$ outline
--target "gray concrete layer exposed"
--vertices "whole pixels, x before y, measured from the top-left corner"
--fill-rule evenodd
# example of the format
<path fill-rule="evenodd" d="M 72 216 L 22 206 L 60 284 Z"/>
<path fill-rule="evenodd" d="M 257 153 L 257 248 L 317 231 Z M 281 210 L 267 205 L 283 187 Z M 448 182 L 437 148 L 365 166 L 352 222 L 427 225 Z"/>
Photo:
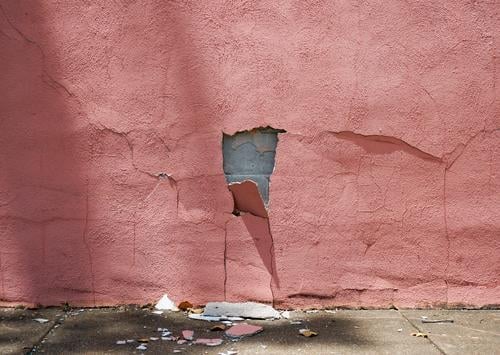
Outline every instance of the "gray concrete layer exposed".
<path fill-rule="evenodd" d="M 268 321 L 246 320 L 250 324 L 261 325 L 264 329 L 262 333 L 234 342 L 225 338 L 222 331 L 215 332 L 210 330 L 214 323 L 189 319 L 182 312 L 157 315 L 147 309 L 132 308 L 88 309 L 82 312 L 66 312 L 56 309 L 38 311 L 1 310 L 0 333 L 0 354 L 23 353 L 36 346 L 36 353 L 59 354 L 74 353 L 160 354 L 171 353 L 177 348 L 186 354 L 216 354 L 232 349 L 237 350 L 239 354 L 438 354 L 500 354 L 499 337 L 500 311 L 430 311 L 426 310 L 410 311 L 383 310 L 377 311 L 360 311 L 340 310 L 333 313 L 322 311 L 315 313 L 291 312 L 291 318 Z M 179 345 L 172 341 L 152 340 L 147 343 L 147 351 L 137 350 L 138 342 L 122 345 L 115 344 L 119 340 L 159 337 L 158 328 L 168 328 L 175 335 L 180 335 L 183 330 L 194 330 L 194 339 L 223 337 L 224 343 L 216 348 L 202 345 Z M 453 319 L 455 323 L 435 324 L 421 324 L 421 316 L 426 316 L 430 319 Z M 306 338 L 299 334 L 300 328 L 308 328 L 319 333 L 318 337 Z M 429 334 L 429 338 L 411 336 L 417 329 Z M 51 320 L 45 324 L 36 323 L 32 319 L 41 316 Z M 301 324 L 292 324 L 300 319 Z M 45 340 L 40 339 L 47 332 Z"/>
<path fill-rule="evenodd" d="M 237 182 L 241 182 L 245 180 L 251 180 L 257 183 L 259 190 L 266 207 L 269 201 L 269 179 L 274 169 L 276 149 L 278 141 L 278 133 L 283 131 L 268 128 L 261 128 L 248 131 L 238 132 L 233 135 L 223 135 L 223 166 L 226 179 L 228 183 Z"/>

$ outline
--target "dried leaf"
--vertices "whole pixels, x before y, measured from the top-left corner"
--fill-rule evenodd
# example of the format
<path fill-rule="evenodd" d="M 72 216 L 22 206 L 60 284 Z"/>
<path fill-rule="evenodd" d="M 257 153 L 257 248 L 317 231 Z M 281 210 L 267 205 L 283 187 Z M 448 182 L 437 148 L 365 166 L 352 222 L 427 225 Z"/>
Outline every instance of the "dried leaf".
<path fill-rule="evenodd" d="M 149 338 L 141 338 L 136 340 L 140 343 L 147 343 L 149 342 Z"/>
<path fill-rule="evenodd" d="M 299 332 L 302 335 L 306 337 L 313 337 L 318 335 L 318 333 L 313 331 L 309 329 L 300 329 Z"/>
<path fill-rule="evenodd" d="M 201 314 L 205 311 L 204 310 L 203 308 L 192 308 L 188 311 L 190 311 L 190 313 L 197 314 Z"/>
<path fill-rule="evenodd" d="M 413 333 L 410 335 L 417 337 L 419 337 L 428 338 L 428 334 L 419 332 L 415 333 Z"/>
<path fill-rule="evenodd" d="M 188 301 L 185 301 L 181 302 L 178 306 L 179 310 L 185 311 L 189 309 L 193 308 L 193 304 L 192 304 Z"/>

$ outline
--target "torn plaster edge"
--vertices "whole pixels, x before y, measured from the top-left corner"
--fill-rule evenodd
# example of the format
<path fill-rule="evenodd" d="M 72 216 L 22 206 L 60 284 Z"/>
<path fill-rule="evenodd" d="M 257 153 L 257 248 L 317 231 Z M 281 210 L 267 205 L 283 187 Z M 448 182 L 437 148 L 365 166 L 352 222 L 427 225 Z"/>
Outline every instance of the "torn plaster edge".
<path fill-rule="evenodd" d="M 258 183 L 252 180 L 248 179 L 245 180 L 237 182 L 228 183 L 227 186 L 232 195 L 233 199 L 233 211 L 232 215 L 239 216 L 241 212 L 251 214 L 257 217 L 264 218 L 269 218 L 269 208 L 266 204 L 262 196 L 258 187 Z M 263 207 L 264 207 L 264 211 L 265 213 L 260 214 L 249 211 L 245 211 L 237 209 L 237 199 L 234 194 L 230 187 L 233 186 L 242 185 L 247 183 L 250 183 L 254 185 Z"/>
<path fill-rule="evenodd" d="M 274 160 L 273 169 L 269 177 L 268 191 L 269 197 L 268 205 L 266 205 L 266 207 L 269 213 L 271 201 L 270 195 L 271 197 L 271 182 L 272 184 L 271 178 L 275 172 L 277 164 L 278 159 L 277 158 L 278 154 L 279 140 L 279 134 L 288 133 L 285 129 L 281 129 L 281 132 L 277 132 L 276 138 L 276 142 L 275 155 Z"/>
<path fill-rule="evenodd" d="M 279 135 L 289 132 L 285 129 L 279 128 L 275 128 L 269 124 L 266 125 L 261 125 L 251 128 L 237 128 L 233 130 L 228 130 L 222 129 L 222 134 L 220 150 L 223 150 L 224 146 L 224 135 L 233 136 L 238 133 L 242 133 L 255 131 L 260 130 L 273 130 L 276 134 L 276 141 L 275 156 L 274 160 L 273 169 L 269 176 L 268 193 L 269 195 L 267 204 L 260 193 L 259 189 L 256 189 L 259 191 L 259 195 L 263 203 L 268 214 L 269 219 L 269 214 L 271 202 L 270 194 L 271 186 L 271 179 L 276 169 L 277 161 L 276 157 L 278 149 L 279 143 Z M 226 180 L 228 188 L 232 184 L 242 183 L 246 181 L 250 181 L 254 183 L 258 186 L 257 182 L 250 180 L 244 180 L 240 182 L 234 182 L 230 183 Z M 222 171 L 224 176 L 226 175 L 224 172 L 224 159 L 222 159 Z M 233 203 L 234 201 L 234 195 L 233 197 Z"/>
<path fill-rule="evenodd" d="M 244 133 L 246 132 L 251 133 L 252 131 L 263 130 L 270 130 L 275 131 L 277 134 L 286 133 L 288 132 L 284 129 L 276 128 L 269 124 L 265 125 L 264 123 L 263 125 L 259 125 L 249 128 L 245 128 L 243 127 L 230 130 L 223 129 L 222 131 L 223 135 L 233 136 L 238 133 Z"/>

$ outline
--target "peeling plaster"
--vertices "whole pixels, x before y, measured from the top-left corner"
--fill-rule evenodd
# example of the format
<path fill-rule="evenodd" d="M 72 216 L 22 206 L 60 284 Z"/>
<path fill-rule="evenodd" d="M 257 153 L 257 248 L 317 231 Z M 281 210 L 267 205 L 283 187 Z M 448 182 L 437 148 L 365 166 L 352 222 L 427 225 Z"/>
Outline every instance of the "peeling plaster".
<path fill-rule="evenodd" d="M 81 2 L 69 6 L 50 1 L 38 4 L 4 3 L 0 6 L 0 61 L 6 69 L 0 106 L 2 131 L 0 157 L 4 173 L 0 178 L 0 198 L 2 302 L 96 305 L 152 302 L 164 293 L 198 303 L 245 296 L 268 298 L 268 284 L 274 303 L 286 307 L 338 306 L 417 307 L 500 304 L 498 276 L 498 163 L 498 115 L 494 31 L 499 27 L 491 15 L 494 3 L 462 4 L 451 1 L 424 6 L 418 4 L 298 2 L 284 8 L 261 2 L 242 7 L 237 4 L 194 3 L 183 6 L 170 2 L 107 4 L 98 9 Z M 269 125 L 288 129 L 282 137 L 272 173 L 272 195 L 260 192 L 246 177 L 228 187 L 223 171 L 220 132 L 231 133 Z M 232 216 L 232 201 L 257 202 L 241 210 L 258 209 Z M 270 154 L 269 145 L 255 150 L 259 154 Z"/>
<path fill-rule="evenodd" d="M 264 204 L 262 197 L 259 192 L 257 184 L 253 181 L 249 180 L 242 181 L 244 182 L 229 183 L 229 189 L 233 196 L 235 206 L 233 214 L 238 215 L 242 212 L 250 213 L 256 216 L 264 218 L 268 218 L 268 212 Z"/>

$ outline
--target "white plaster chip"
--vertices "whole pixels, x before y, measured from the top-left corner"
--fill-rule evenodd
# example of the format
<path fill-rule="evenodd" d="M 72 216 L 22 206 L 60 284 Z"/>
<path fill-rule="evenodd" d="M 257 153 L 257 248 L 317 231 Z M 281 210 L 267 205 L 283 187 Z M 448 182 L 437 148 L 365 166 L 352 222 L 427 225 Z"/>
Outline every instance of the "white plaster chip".
<path fill-rule="evenodd" d="M 207 316 L 222 317 L 220 316 L 249 318 L 256 319 L 277 319 L 281 318 L 280 313 L 271 306 L 254 302 L 235 303 L 223 302 L 209 302 L 205 307 L 203 315 Z"/>
<path fill-rule="evenodd" d="M 158 302 L 155 307 L 158 311 L 159 310 L 178 311 L 180 311 L 179 310 L 173 301 L 169 298 L 167 294 L 166 294 L 162 296 L 162 297 Z"/>
<path fill-rule="evenodd" d="M 48 319 L 40 318 L 34 318 L 33 320 L 37 322 L 42 324 L 45 323 L 49 322 L 49 320 Z"/>

